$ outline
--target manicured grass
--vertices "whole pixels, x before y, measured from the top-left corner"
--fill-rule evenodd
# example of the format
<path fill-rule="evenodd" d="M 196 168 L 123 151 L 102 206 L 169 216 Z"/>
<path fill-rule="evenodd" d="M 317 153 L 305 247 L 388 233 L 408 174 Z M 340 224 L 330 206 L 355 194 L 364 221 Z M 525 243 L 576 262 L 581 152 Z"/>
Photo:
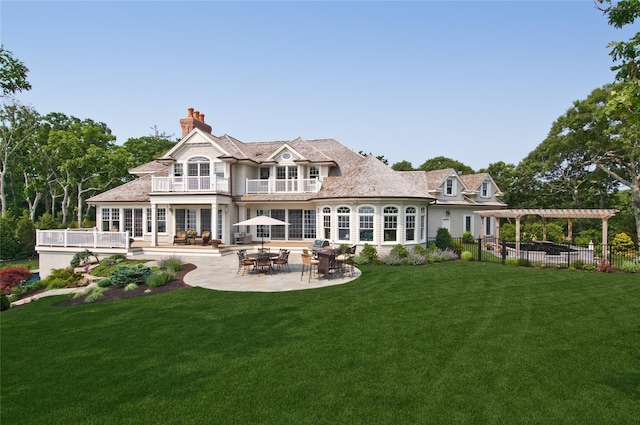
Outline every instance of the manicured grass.
<path fill-rule="evenodd" d="M 2 268 L 12 266 L 23 266 L 31 270 L 38 269 L 39 267 L 39 259 L 37 258 L 33 258 L 35 259 L 30 259 L 16 260 L 4 262 L 0 262 L 0 268 Z"/>
<path fill-rule="evenodd" d="M 195 288 L 131 300 L 62 308 L 53 306 L 59 299 L 47 298 L 1 314 L 1 422 L 9 424 L 310 424 L 636 424 L 640 415 L 640 280 L 637 275 L 591 273 L 517 268 L 485 263 L 459 262 L 417 267 L 363 267 L 363 278 L 348 284 L 316 290 L 281 293 L 227 293 Z"/>

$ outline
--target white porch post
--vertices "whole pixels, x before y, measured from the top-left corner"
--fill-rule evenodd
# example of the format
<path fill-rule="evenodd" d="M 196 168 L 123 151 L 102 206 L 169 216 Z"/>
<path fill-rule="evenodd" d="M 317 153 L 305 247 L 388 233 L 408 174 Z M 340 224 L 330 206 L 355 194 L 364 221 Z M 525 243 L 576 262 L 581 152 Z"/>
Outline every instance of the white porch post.
<path fill-rule="evenodd" d="M 212 219 L 211 228 L 211 239 L 218 239 L 218 207 L 217 200 L 211 203 L 211 221 Z"/>
<path fill-rule="evenodd" d="M 151 229 L 151 237 L 150 246 L 157 246 L 157 205 L 155 204 L 151 204 L 151 220 L 152 224 Z"/>

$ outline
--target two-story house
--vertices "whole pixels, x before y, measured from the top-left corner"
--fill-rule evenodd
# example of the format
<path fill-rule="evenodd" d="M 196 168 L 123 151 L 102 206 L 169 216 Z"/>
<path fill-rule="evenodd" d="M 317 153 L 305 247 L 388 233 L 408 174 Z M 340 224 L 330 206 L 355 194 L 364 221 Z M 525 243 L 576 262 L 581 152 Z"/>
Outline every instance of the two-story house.
<path fill-rule="evenodd" d="M 128 231 L 134 240 L 146 240 L 153 246 L 170 243 L 178 230 L 193 230 L 198 234 L 210 230 L 214 237 L 228 243 L 234 243 L 234 234 L 240 230 L 260 239 L 275 241 L 312 241 L 319 238 L 328 239 L 337 244 L 371 244 L 384 248 L 398 244 L 415 245 L 434 238 L 438 227 L 447 227 L 454 237 L 467 230 L 477 237 L 481 234 L 481 220 L 474 210 L 501 208 L 505 206 L 498 198 L 502 193 L 488 174 L 459 175 L 453 170 L 396 172 L 372 156 L 363 156 L 333 139 L 295 140 L 245 143 L 227 135 L 215 136 L 201 113 L 189 107 L 187 117 L 181 119 L 182 137 L 170 151 L 154 161 L 131 170 L 139 178 L 86 200 L 96 207 L 98 231 Z M 288 222 L 287 226 L 238 228 L 233 224 L 258 215 L 266 215 Z M 494 229 L 489 220 L 485 225 L 485 234 L 491 235 Z"/>

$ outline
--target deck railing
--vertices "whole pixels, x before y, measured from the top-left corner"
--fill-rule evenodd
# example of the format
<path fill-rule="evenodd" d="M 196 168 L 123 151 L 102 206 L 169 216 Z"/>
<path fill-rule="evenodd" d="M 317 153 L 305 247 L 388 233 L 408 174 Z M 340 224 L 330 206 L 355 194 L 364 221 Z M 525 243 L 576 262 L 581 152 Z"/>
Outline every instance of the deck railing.
<path fill-rule="evenodd" d="M 316 178 L 312 179 L 257 179 L 259 180 L 249 179 L 246 180 L 246 194 L 263 194 L 286 193 L 315 193 L 320 190 L 322 185 L 320 180 Z"/>
<path fill-rule="evenodd" d="M 36 230 L 36 247 L 40 246 L 57 247 L 73 247 L 96 248 L 129 248 L 129 232 L 101 232 L 96 229 L 65 229 L 63 230 Z"/>
<path fill-rule="evenodd" d="M 215 176 L 189 177 L 162 177 L 152 176 L 152 192 L 218 192 L 229 193 L 229 180 L 226 178 Z"/>

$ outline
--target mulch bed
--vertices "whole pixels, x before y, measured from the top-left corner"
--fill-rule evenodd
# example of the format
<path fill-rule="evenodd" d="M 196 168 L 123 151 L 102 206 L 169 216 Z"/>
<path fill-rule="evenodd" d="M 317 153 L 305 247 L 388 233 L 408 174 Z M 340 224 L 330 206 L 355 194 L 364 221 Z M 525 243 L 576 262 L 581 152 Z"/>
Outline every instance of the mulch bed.
<path fill-rule="evenodd" d="M 183 270 L 175 273 L 175 279 L 159 287 L 149 287 L 146 285 L 140 285 L 134 290 L 130 291 L 126 291 L 121 287 L 110 286 L 104 296 L 91 303 L 105 302 L 150 295 L 166 292 L 189 288 L 190 286 L 184 283 L 184 276 L 189 272 L 196 269 L 195 264 L 185 264 Z M 72 296 L 54 305 L 59 306 L 69 306 L 81 304 L 86 304 L 84 297 L 74 298 Z M 145 291 L 150 290 L 150 292 Z"/>

